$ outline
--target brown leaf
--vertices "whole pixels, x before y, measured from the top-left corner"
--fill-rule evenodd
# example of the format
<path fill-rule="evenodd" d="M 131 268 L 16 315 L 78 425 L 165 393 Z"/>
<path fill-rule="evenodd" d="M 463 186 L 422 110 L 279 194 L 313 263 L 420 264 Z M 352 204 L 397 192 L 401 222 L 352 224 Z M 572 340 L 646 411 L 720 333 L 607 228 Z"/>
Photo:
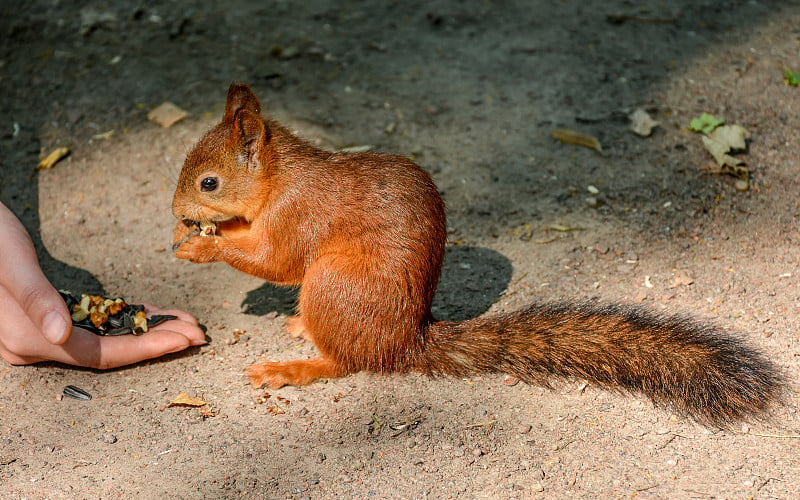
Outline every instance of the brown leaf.
<path fill-rule="evenodd" d="M 68 155 L 70 151 L 68 147 L 61 147 L 54 150 L 46 157 L 40 161 L 37 167 L 39 169 L 48 169 L 52 167 L 59 161 Z"/>
<path fill-rule="evenodd" d="M 167 407 L 176 406 L 183 406 L 198 407 L 203 406 L 209 403 L 201 399 L 189 396 L 187 393 L 180 393 L 174 400 L 167 405 Z"/>
<path fill-rule="evenodd" d="M 590 148 L 602 153 L 602 147 L 599 141 L 596 137 L 590 135 L 567 129 L 555 129 L 551 131 L 552 136 L 561 142 L 568 144 L 576 145 Z"/>
<path fill-rule="evenodd" d="M 659 122 L 652 119 L 648 113 L 644 109 L 638 108 L 628 117 L 631 122 L 630 129 L 639 136 L 646 137 L 650 136 L 653 129 L 659 125 Z"/>
<path fill-rule="evenodd" d="M 170 102 L 165 102 L 148 113 L 147 118 L 165 128 L 169 128 L 170 127 L 187 116 L 188 112 L 178 107 Z"/>

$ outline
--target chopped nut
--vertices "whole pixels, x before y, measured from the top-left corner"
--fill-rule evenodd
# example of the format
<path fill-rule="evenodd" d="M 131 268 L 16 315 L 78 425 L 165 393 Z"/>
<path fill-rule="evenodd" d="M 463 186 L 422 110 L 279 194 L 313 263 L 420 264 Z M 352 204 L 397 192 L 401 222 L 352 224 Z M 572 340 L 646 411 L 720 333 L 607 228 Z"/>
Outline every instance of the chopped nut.
<path fill-rule="evenodd" d="M 73 321 L 81 321 L 88 317 L 90 313 L 89 309 L 90 307 L 90 297 L 84 294 L 81 299 L 80 303 L 73 306 L 71 313 L 71 317 Z"/>
<path fill-rule="evenodd" d="M 74 305 L 71 313 L 71 317 L 73 321 L 78 322 L 83 320 L 90 314 L 87 310 L 80 307 L 80 305 Z"/>
<path fill-rule="evenodd" d="M 103 311 L 101 311 L 95 308 L 90 311 L 90 319 L 93 324 L 98 328 L 105 323 L 108 319 L 108 315 Z"/>
<path fill-rule="evenodd" d="M 199 222 L 200 231 L 201 236 L 214 236 L 216 229 L 216 225 L 212 222 Z"/>
<path fill-rule="evenodd" d="M 139 311 L 133 318 L 134 325 L 133 330 L 134 334 L 139 335 L 148 332 L 148 327 L 146 313 L 143 311 Z"/>
<path fill-rule="evenodd" d="M 126 304 L 123 300 L 119 298 L 115 300 L 108 299 L 105 301 L 106 309 L 109 315 L 113 315 L 117 314 L 124 308 Z"/>

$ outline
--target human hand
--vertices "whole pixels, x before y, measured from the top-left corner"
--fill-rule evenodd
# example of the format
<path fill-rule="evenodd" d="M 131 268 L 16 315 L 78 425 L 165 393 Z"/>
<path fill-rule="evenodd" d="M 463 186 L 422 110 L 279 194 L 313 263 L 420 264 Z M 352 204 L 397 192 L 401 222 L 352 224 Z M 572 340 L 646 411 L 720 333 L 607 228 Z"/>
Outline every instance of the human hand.
<path fill-rule="evenodd" d="M 73 327 L 69 313 L 61 296 L 51 285 L 40 269 L 32 241 L 22 225 L 10 211 L 0 202 L 0 307 L 0 357 L 13 364 L 27 364 L 48 360 L 89 367 L 104 369 L 130 364 L 205 343 L 205 338 L 194 317 L 182 311 L 165 310 L 152 306 L 145 306 L 148 316 L 155 314 L 173 314 L 179 318 L 158 325 L 142 336 L 101 337 L 81 328 Z"/>

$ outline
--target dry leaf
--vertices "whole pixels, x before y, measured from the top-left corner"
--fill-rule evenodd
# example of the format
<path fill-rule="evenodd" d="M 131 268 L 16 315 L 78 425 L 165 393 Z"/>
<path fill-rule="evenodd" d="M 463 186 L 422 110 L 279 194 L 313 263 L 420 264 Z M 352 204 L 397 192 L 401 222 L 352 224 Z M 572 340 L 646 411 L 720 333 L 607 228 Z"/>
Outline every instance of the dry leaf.
<path fill-rule="evenodd" d="M 270 414 L 275 415 L 284 414 L 285 412 L 286 411 L 277 404 L 278 403 L 272 402 L 267 406 L 267 410 Z"/>
<path fill-rule="evenodd" d="M 39 169 L 48 169 L 52 167 L 60 160 L 67 156 L 70 152 L 69 148 L 65 147 L 61 147 L 54 150 L 46 157 L 40 161 L 37 167 Z"/>
<path fill-rule="evenodd" d="M 660 124 L 658 121 L 652 119 L 648 113 L 640 108 L 634 111 L 629 117 L 631 122 L 630 129 L 639 136 L 646 137 L 651 135 L 653 129 Z"/>
<path fill-rule="evenodd" d="M 602 153 L 602 147 L 599 141 L 596 137 L 571 130 L 565 129 L 553 129 L 551 133 L 553 137 L 561 142 L 590 148 Z"/>
<path fill-rule="evenodd" d="M 714 158 L 718 166 L 721 173 L 726 173 L 734 175 L 741 178 L 747 178 L 749 173 L 745 165 L 744 161 L 729 154 L 731 151 L 740 151 L 746 149 L 746 139 L 748 134 L 747 130 L 738 125 L 726 125 L 717 128 L 708 135 L 701 138 L 704 145 Z"/>
<path fill-rule="evenodd" d="M 746 139 L 748 135 L 748 131 L 744 127 L 737 125 L 725 125 L 715 129 L 715 130 L 707 135 L 713 141 L 728 145 L 730 151 L 741 151 L 746 149 Z"/>
<path fill-rule="evenodd" d="M 147 118 L 165 128 L 168 128 L 184 118 L 188 116 L 188 112 L 167 101 L 162 104 L 148 113 Z"/>
<path fill-rule="evenodd" d="M 214 411 L 212 410 L 214 409 L 209 406 L 204 406 L 198 409 L 199 414 L 203 417 L 206 418 L 214 417 L 215 415 Z"/>
<path fill-rule="evenodd" d="M 724 143 L 716 141 L 706 136 L 702 136 L 702 141 L 704 145 L 714 158 L 717 164 L 721 167 L 726 165 L 732 167 L 740 165 L 744 163 L 743 161 L 728 154 L 730 150 L 730 146 Z"/>
<path fill-rule="evenodd" d="M 201 399 L 189 396 L 187 393 L 180 393 L 174 400 L 167 405 L 167 407 L 176 406 L 185 406 L 198 407 L 203 406 L 209 403 Z"/>

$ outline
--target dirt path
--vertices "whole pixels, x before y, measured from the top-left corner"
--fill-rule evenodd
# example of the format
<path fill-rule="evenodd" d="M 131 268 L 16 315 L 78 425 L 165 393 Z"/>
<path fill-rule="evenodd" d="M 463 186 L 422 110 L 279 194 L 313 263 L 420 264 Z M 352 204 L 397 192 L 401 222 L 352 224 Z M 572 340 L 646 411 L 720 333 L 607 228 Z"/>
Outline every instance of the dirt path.
<path fill-rule="evenodd" d="M 192 311 L 208 326 L 209 346 L 109 373 L 48 364 L 29 367 L 0 366 L 0 487 L 11 498 L 205 497 L 330 498 L 492 497 L 797 498 L 800 494 L 800 423 L 797 412 L 800 215 L 800 89 L 783 84 L 784 65 L 800 71 L 800 2 L 623 2 L 340 2 L 226 2 L 203 8 L 165 0 L 137 4 L 113 0 L 87 3 L 36 1 L 1 8 L 0 199 L 18 213 L 40 246 L 43 267 L 57 286 L 173 305 Z M 433 174 L 447 202 L 451 245 L 436 305 L 436 316 L 451 320 L 520 307 L 534 299 L 589 298 L 642 303 L 656 310 L 685 313 L 724 325 L 764 351 L 792 380 L 792 390 L 772 421 L 724 431 L 706 429 L 634 398 L 570 380 L 551 389 L 507 383 L 502 376 L 431 380 L 417 375 L 378 377 L 368 373 L 307 387 L 258 392 L 245 385 L 242 368 L 261 359 L 291 359 L 313 356 L 313 348 L 282 333 L 283 318 L 292 310 L 295 295 L 219 265 L 199 266 L 177 261 L 170 253 L 172 187 L 187 149 L 219 117 L 228 84 L 246 81 L 260 94 L 268 112 L 326 147 L 358 146 L 409 154 Z M 703 110 L 749 129 L 750 190 L 737 193 L 733 178 L 703 173 L 711 158 L 686 125 Z M 146 120 L 147 112 L 167 100 L 189 111 L 189 117 L 166 130 Z M 553 128 L 575 129 L 599 137 L 604 153 L 556 142 L 550 133 Z M 650 138 L 629 132 L 627 114 L 640 106 L 661 123 Z M 167 404 L 182 391 L 209 401 L 213 416 Z M 36 174 L 38 156 L 60 146 L 71 147 L 71 155 L 50 170 Z M 90 403 L 56 398 L 69 383 L 93 393 Z"/>

